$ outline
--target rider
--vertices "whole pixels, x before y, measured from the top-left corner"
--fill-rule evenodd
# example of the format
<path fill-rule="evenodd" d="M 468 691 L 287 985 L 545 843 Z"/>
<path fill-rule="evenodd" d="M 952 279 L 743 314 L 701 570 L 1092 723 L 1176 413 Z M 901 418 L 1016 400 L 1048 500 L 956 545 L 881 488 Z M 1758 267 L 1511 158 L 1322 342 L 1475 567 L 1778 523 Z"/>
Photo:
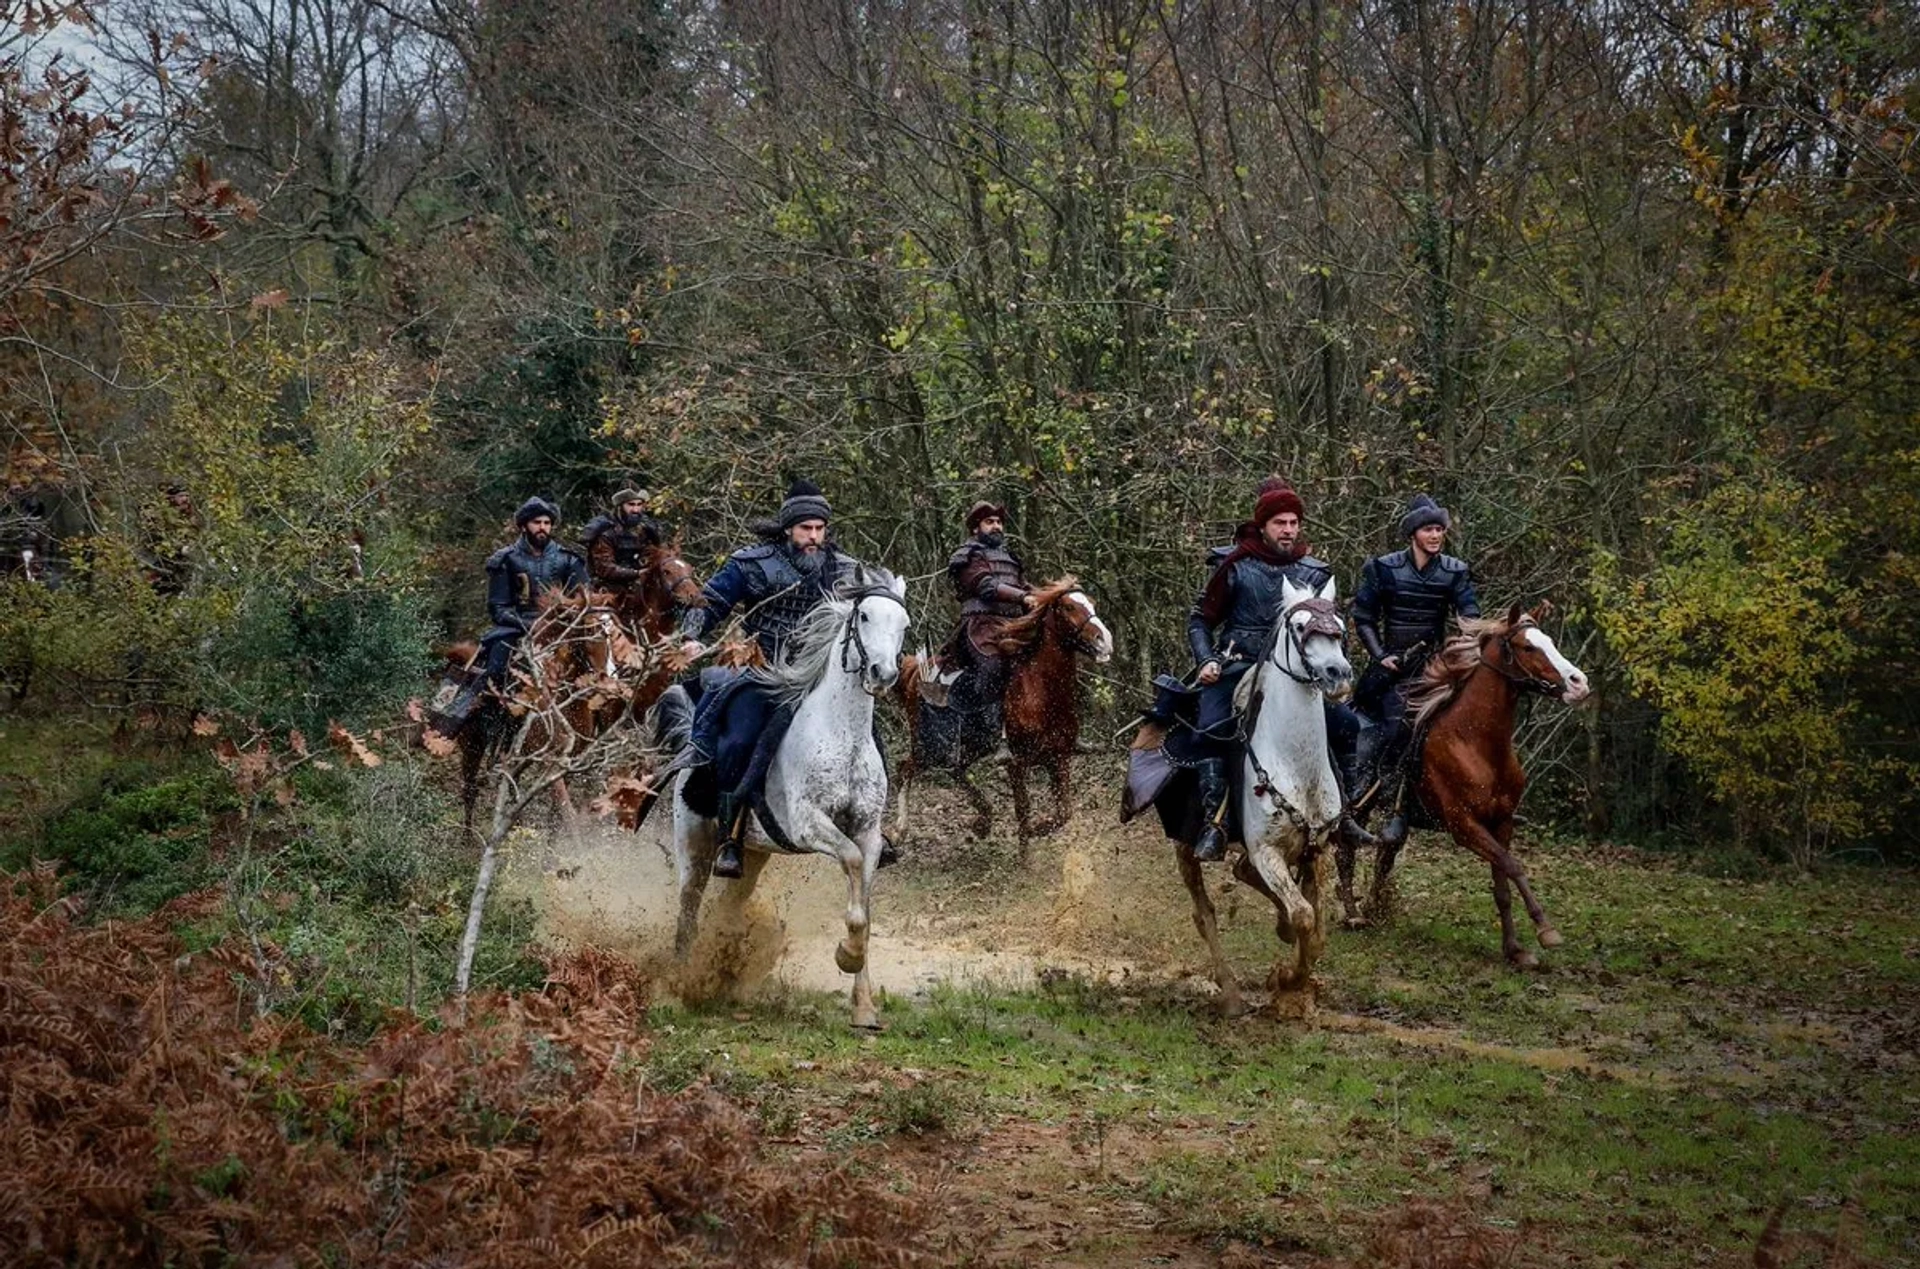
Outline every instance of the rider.
<path fill-rule="evenodd" d="M 494 626 L 481 639 L 487 654 L 487 678 L 496 686 L 502 683 L 513 651 L 539 613 L 542 593 L 556 589 L 564 591 L 585 590 L 589 584 L 585 560 L 575 551 L 553 540 L 552 533 L 561 516 L 556 506 L 536 496 L 528 499 L 515 513 L 515 523 L 522 532 L 515 542 L 495 552 L 487 561 L 489 614 Z"/>
<path fill-rule="evenodd" d="M 583 529 L 582 542 L 587 549 L 588 571 L 595 585 L 604 589 L 624 593 L 631 590 L 640 579 L 649 551 L 665 544 L 666 536 L 663 525 L 651 515 L 649 490 L 628 486 L 618 491 L 611 501 L 613 515 L 599 515 Z"/>
<path fill-rule="evenodd" d="M 1221 559 L 1193 605 L 1188 620 L 1188 639 L 1198 668 L 1197 681 L 1201 688 L 1196 729 L 1209 744 L 1207 754 L 1195 767 L 1204 825 L 1192 851 L 1196 861 L 1211 862 L 1225 859 L 1227 834 L 1224 825 L 1228 793 L 1228 757 L 1237 750 L 1237 725 L 1232 701 L 1243 674 L 1266 654 L 1279 614 L 1284 579 L 1316 591 L 1333 576 L 1330 566 L 1310 554 L 1308 543 L 1301 538 L 1304 504 L 1297 492 L 1278 479 L 1261 484 L 1252 519 L 1238 528 L 1233 549 Z"/>
<path fill-rule="evenodd" d="M 961 664 L 975 670 L 980 698 L 997 705 L 1004 695 L 1011 668 L 994 644 L 1010 620 L 1032 609 L 1032 587 L 1027 583 L 1021 559 L 1006 547 L 1006 507 L 983 500 L 975 503 L 965 515 L 965 528 L 972 536 L 951 554 L 947 570 L 957 600 L 961 603 L 961 625 L 948 645 Z"/>
<path fill-rule="evenodd" d="M 1372 558 L 1364 565 L 1352 610 L 1354 624 L 1372 662 L 1359 681 L 1355 704 L 1379 723 L 1378 768 L 1392 779 L 1398 772 L 1411 731 L 1406 720 L 1405 688 L 1429 655 L 1443 644 L 1449 616 L 1474 618 L 1481 615 L 1468 563 L 1441 552 L 1451 525 L 1449 513 L 1426 494 L 1415 495 L 1399 523 L 1400 537 L 1409 541 L 1408 548 Z M 1395 813 L 1382 832 L 1382 839 L 1395 846 L 1404 839 L 1408 822 L 1394 797 Z"/>
<path fill-rule="evenodd" d="M 790 486 L 775 523 L 762 535 L 771 539 L 736 551 L 703 588 L 707 606 L 688 610 L 681 625 L 682 657 L 690 661 L 705 652 L 703 640 L 725 622 L 737 605 L 747 605 L 744 623 L 769 662 L 778 658 L 801 619 L 832 595 L 835 585 L 857 568 L 857 562 L 841 552 L 829 537 L 830 505 L 817 484 L 798 479 Z M 738 879 L 743 871 L 742 847 L 750 812 L 791 716 L 776 708 L 767 689 L 743 670 L 709 669 L 688 742 L 696 765 L 720 764 L 719 818 L 723 835 L 713 875 Z M 728 773 L 741 767 L 736 757 L 751 742 L 751 755 L 731 781 Z M 721 765 L 724 747 L 730 760 Z"/>

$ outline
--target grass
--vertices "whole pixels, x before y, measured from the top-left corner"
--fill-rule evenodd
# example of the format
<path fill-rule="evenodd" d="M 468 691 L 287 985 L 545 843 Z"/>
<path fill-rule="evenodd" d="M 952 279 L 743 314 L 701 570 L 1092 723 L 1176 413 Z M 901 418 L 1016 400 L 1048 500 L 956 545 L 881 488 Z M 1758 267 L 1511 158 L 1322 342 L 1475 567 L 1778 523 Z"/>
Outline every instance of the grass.
<path fill-rule="evenodd" d="M 1816 879 L 1727 880 L 1617 851 L 1553 850 L 1534 859 L 1541 896 L 1569 939 L 1544 974 L 1518 975 L 1499 965 L 1492 907 L 1477 865 L 1429 843 L 1406 859 L 1399 920 L 1384 929 L 1336 934 L 1325 967 L 1324 1026 L 1308 1029 L 1255 1019 L 1224 1023 L 1194 994 L 1166 984 L 1126 990 L 1073 978 L 1036 991 L 937 990 L 924 1000 L 887 1002 L 889 1030 L 875 1037 L 848 1032 L 841 1000 L 788 992 L 742 1006 L 655 1009 L 678 1062 L 781 1083 L 783 1119 L 805 1148 L 853 1149 L 873 1167 L 891 1166 L 901 1134 L 962 1128 L 985 1137 L 1053 1125 L 1066 1131 L 1056 1159 L 1114 1204 L 1146 1206 L 1164 1228 L 1216 1245 L 1236 1242 L 1327 1257 L 1343 1254 L 1372 1211 L 1411 1196 L 1463 1196 L 1493 1224 L 1540 1228 L 1549 1263 L 1592 1265 L 1745 1264 L 1772 1204 L 1787 1195 L 1799 1228 L 1830 1229 L 1843 1201 L 1858 1209 L 1857 1251 L 1885 1264 L 1920 1263 L 1920 1103 L 1912 1092 L 1920 931 L 1910 875 L 1837 869 Z M 1229 935 L 1236 964 L 1253 969 L 1272 953 L 1263 919 L 1246 918 Z"/>

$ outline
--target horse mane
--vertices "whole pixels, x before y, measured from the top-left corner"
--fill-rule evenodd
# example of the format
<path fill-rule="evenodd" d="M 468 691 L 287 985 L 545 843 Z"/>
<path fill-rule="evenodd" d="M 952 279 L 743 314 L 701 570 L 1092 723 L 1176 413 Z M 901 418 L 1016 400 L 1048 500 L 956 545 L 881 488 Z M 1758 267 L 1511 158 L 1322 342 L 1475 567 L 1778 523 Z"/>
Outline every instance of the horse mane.
<path fill-rule="evenodd" d="M 993 641 L 996 651 L 1003 656 L 1018 656 L 1033 646 L 1041 635 L 1051 606 L 1064 596 L 1081 588 L 1076 576 L 1069 574 L 1036 587 L 1032 593 L 1034 603 L 1032 608 L 1020 616 L 1009 619 Z"/>
<path fill-rule="evenodd" d="M 1530 623 L 1524 614 L 1518 623 L 1509 623 L 1504 616 L 1459 619 L 1460 633 L 1448 639 L 1424 665 L 1419 679 L 1409 687 L 1406 695 L 1411 727 L 1417 733 L 1451 702 L 1472 672 L 1482 663 L 1481 646 L 1486 639 L 1504 637 L 1514 628 Z"/>
<path fill-rule="evenodd" d="M 781 703 L 796 704 L 824 678 L 841 629 L 850 616 L 860 594 L 892 586 L 893 574 L 877 567 L 863 566 L 835 585 L 834 591 L 799 620 L 774 662 L 748 671 Z"/>

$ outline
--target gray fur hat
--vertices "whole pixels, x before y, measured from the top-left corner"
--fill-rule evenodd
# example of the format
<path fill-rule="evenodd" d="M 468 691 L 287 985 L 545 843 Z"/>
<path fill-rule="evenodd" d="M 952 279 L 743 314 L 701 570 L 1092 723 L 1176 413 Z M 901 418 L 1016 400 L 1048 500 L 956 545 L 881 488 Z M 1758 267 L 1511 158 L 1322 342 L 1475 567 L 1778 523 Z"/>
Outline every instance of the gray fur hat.
<path fill-rule="evenodd" d="M 637 501 L 650 504 L 651 498 L 650 490 L 635 486 L 627 486 L 619 490 L 612 496 L 611 505 L 617 512 L 626 502 Z"/>
<path fill-rule="evenodd" d="M 1423 493 L 1414 496 L 1399 523 L 1400 538 L 1408 538 L 1419 529 L 1433 524 L 1451 530 L 1450 514 L 1428 495 Z"/>

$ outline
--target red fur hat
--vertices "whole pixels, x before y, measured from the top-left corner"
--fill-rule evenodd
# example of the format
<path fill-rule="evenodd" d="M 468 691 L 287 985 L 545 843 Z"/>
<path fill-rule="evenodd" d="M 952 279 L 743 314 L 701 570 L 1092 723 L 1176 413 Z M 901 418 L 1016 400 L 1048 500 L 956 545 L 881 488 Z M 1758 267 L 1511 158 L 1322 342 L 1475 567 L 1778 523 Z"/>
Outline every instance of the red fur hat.
<path fill-rule="evenodd" d="M 1304 520 L 1305 516 L 1304 503 L 1296 491 L 1279 478 L 1271 478 L 1262 482 L 1252 518 L 1253 524 L 1259 529 L 1275 516 L 1289 511 Z"/>

